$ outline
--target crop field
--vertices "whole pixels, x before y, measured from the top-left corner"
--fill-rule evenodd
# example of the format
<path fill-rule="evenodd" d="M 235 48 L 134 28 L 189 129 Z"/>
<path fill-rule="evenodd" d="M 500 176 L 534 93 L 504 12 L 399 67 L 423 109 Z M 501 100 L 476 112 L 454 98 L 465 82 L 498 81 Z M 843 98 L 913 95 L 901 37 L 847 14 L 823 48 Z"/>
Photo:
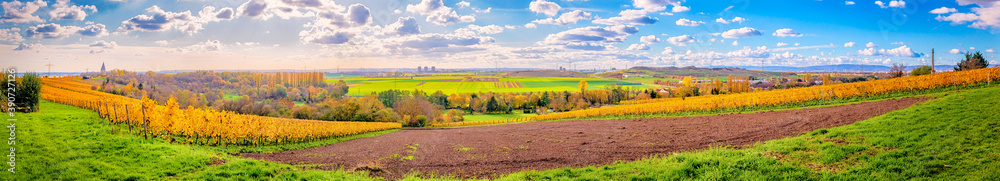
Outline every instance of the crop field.
<path fill-rule="evenodd" d="M 492 92 L 528 92 L 551 91 L 579 91 L 578 84 L 582 79 L 589 83 L 588 89 L 600 89 L 607 85 L 619 83 L 629 83 L 627 81 L 599 78 L 579 78 L 557 77 L 522 77 L 498 78 L 497 82 L 461 82 L 462 76 L 429 76 L 423 77 L 381 78 L 360 78 L 338 79 L 328 79 L 327 82 L 334 82 L 339 80 L 343 80 L 351 86 L 349 94 L 355 96 L 366 95 L 387 90 L 394 89 L 409 91 L 419 89 L 425 92 L 430 93 L 441 91 L 446 94 L 463 93 Z M 630 85 L 630 87 L 643 89 L 650 87 L 647 85 Z M 488 76 L 476 76 L 473 78 L 497 78 Z M 499 85 L 507 82 L 515 83 L 515 85 Z"/>

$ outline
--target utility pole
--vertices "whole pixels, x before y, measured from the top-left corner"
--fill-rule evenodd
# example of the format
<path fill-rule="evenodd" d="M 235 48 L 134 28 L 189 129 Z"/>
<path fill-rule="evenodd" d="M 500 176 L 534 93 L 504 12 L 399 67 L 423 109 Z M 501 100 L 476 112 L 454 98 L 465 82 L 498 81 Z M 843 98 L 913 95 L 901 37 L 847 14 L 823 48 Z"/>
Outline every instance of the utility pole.
<path fill-rule="evenodd" d="M 48 76 L 51 77 L 51 67 L 54 66 L 50 63 L 52 62 L 50 60 L 49 63 L 44 66 L 47 66 L 48 68 Z"/>

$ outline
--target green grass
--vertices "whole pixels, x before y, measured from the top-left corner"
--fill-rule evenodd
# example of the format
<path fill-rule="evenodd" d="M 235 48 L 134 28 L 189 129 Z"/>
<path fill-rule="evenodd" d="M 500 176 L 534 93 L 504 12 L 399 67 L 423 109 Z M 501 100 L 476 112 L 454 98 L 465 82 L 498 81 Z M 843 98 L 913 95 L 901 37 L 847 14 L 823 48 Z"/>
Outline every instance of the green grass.
<path fill-rule="evenodd" d="M 537 114 L 531 113 L 523 113 L 518 110 L 516 110 L 510 114 L 483 114 L 467 115 L 463 116 L 465 122 L 491 121 L 493 120 L 506 119 L 526 117 L 533 116 Z"/>
<path fill-rule="evenodd" d="M 234 93 L 225 93 L 223 99 L 226 100 L 231 101 L 240 99 L 242 96 L 239 95 Z"/>
<path fill-rule="evenodd" d="M 131 133 L 123 132 L 99 118 L 95 112 L 65 105 L 42 101 L 40 106 L 41 112 L 16 115 L 16 145 L 16 173 L 3 172 L 0 176 L 0 180 L 163 180 L 167 179 L 190 180 L 326 180 L 336 179 L 357 180 L 377 180 L 367 177 L 365 172 L 359 174 L 340 171 L 316 171 L 292 166 L 236 157 L 217 150 L 203 147 L 165 143 L 162 139 L 143 139 Z M 10 131 L 4 128 L 3 135 L 9 135 Z M 312 143 L 320 146 L 326 143 Z M 9 168 L 5 162 L 4 171 Z"/>
<path fill-rule="evenodd" d="M 996 110 L 1000 110 L 1000 88 L 994 87 L 951 93 L 938 99 L 845 126 L 818 130 L 800 136 L 759 143 L 748 149 L 716 148 L 701 151 L 676 153 L 664 156 L 656 156 L 633 162 L 620 162 L 612 165 L 557 169 L 541 171 L 528 171 L 507 175 L 497 180 L 912 180 L 1000 180 L 1000 139 L 1000 114 L 996 114 Z"/>

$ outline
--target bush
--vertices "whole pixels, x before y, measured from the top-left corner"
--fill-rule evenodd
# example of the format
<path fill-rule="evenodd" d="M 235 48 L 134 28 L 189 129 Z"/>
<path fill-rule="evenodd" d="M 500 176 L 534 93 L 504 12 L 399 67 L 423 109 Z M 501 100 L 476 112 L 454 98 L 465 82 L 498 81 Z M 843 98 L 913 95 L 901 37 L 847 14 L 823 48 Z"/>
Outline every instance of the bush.
<path fill-rule="evenodd" d="M 15 104 L 23 108 L 19 111 L 28 112 L 33 112 L 38 111 L 39 100 L 42 87 L 42 83 L 40 77 L 35 72 L 30 72 L 23 75 L 16 88 L 16 94 Z"/>
<path fill-rule="evenodd" d="M 416 120 L 418 124 L 417 126 L 420 127 L 425 126 L 428 120 L 427 116 L 423 115 L 417 115 L 416 118 Z"/>
<path fill-rule="evenodd" d="M 912 70 L 910 74 L 910 76 L 916 76 L 923 75 L 927 75 L 932 73 L 932 68 L 929 66 L 925 66 L 918 67 Z"/>

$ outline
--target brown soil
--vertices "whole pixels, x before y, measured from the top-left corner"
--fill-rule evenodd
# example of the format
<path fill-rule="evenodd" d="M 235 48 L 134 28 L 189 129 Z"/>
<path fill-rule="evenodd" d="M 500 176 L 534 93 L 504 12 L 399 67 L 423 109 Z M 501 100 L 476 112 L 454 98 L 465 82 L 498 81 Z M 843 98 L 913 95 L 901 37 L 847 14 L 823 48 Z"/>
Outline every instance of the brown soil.
<path fill-rule="evenodd" d="M 707 148 L 711 146 L 741 145 L 794 136 L 817 129 L 846 125 L 925 101 L 931 98 L 905 98 L 890 100 L 829 107 L 767 112 L 690 117 L 613 120 L 592 120 L 541 122 L 492 126 L 443 129 L 406 129 L 381 136 L 357 139 L 320 147 L 271 153 L 249 153 L 240 156 L 292 164 L 320 164 L 322 169 L 342 169 L 368 172 L 372 175 L 395 179 L 416 171 L 424 174 L 447 175 L 465 178 L 492 178 L 503 174 L 526 170 L 540 170 L 567 167 L 578 167 L 609 164 L 619 160 L 630 161 L 645 158 L 651 155 Z"/>

